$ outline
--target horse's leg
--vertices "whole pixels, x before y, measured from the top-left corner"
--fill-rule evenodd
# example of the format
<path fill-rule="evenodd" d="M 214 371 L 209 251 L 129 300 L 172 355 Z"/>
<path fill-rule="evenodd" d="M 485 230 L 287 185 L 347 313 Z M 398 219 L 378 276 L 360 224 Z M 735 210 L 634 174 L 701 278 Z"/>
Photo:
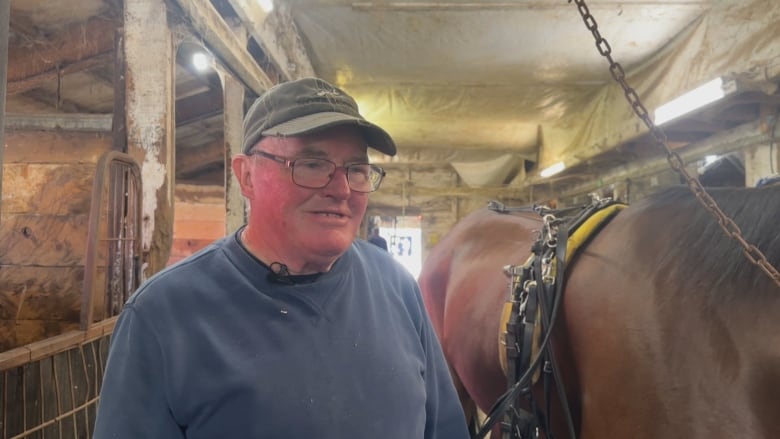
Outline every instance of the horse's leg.
<path fill-rule="evenodd" d="M 453 378 L 464 412 L 471 437 L 474 438 L 480 430 L 488 415 L 478 408 L 473 400 L 468 394 L 465 388 L 456 374 L 453 374 Z M 499 421 L 492 429 L 491 432 L 486 435 L 484 439 L 501 439 L 501 426 Z"/>

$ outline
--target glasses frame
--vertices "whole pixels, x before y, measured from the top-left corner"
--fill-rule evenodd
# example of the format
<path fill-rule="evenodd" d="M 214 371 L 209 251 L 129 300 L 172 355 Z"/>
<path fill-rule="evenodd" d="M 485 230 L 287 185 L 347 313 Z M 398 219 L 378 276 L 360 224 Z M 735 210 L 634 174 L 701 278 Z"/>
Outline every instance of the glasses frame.
<path fill-rule="evenodd" d="M 309 189 L 320 189 L 326 187 L 333 179 L 336 169 L 344 169 L 350 190 L 361 193 L 370 193 L 378 190 L 386 174 L 385 170 L 377 165 L 369 163 L 353 163 L 341 166 L 330 160 L 317 157 L 303 157 L 293 159 L 269 153 L 263 150 L 255 149 L 246 154 L 248 156 L 258 156 L 269 159 L 290 169 L 293 183 L 301 187 Z M 295 178 L 295 164 L 300 160 L 312 160 L 312 159 L 330 163 L 334 167 L 333 172 L 325 183 L 319 186 L 305 185 L 298 182 Z M 364 166 L 367 165 L 380 176 L 377 182 L 371 190 L 367 191 L 358 190 L 353 188 L 350 178 L 350 169 L 354 166 Z"/>

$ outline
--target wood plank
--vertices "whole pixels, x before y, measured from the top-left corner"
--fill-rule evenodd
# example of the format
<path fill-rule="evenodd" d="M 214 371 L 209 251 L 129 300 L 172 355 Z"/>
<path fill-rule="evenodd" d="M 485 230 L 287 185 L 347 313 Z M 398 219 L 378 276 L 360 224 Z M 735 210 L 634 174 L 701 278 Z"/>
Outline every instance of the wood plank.
<path fill-rule="evenodd" d="M 231 5 L 256 41 L 273 61 L 286 80 L 293 80 L 308 77 L 316 76 L 306 50 L 303 44 L 304 38 L 302 38 L 294 24 L 290 11 L 290 7 L 284 2 L 279 2 L 277 10 L 271 14 L 265 13 L 256 0 L 227 0 Z"/>
<path fill-rule="evenodd" d="M 205 145 L 192 148 L 180 148 L 181 154 L 177 155 L 175 167 L 177 175 L 190 173 L 210 166 L 219 165 L 224 165 L 225 161 L 225 146 L 224 139 L 221 138 L 216 141 Z"/>
<path fill-rule="evenodd" d="M 113 67 L 112 76 L 113 93 L 112 150 L 127 153 L 126 107 L 126 89 L 127 85 L 126 68 L 124 48 L 124 28 L 122 27 L 115 30 L 115 41 Z M 119 2 L 119 9 L 123 6 L 124 0 Z"/>
<path fill-rule="evenodd" d="M 107 356 L 105 347 L 108 343 L 107 337 L 99 340 L 79 346 L 73 346 L 67 351 L 48 355 L 37 360 L 28 361 L 3 371 L 0 380 L 0 413 L 3 413 L 2 437 L 6 438 L 22 436 L 26 438 L 89 437 L 94 419 L 96 402 Z M 71 410 L 81 406 L 89 402 L 87 407 L 78 409 L 74 414 L 66 414 Z M 30 430 L 48 424 L 35 433 Z"/>
<path fill-rule="evenodd" d="M 68 322 L 56 320 L 0 320 L 0 352 L 2 352 L 33 343 L 45 340 L 54 336 L 62 334 L 66 332 L 76 330 L 79 326 L 79 322 Z"/>
<path fill-rule="evenodd" d="M 111 334 L 116 323 L 117 317 L 113 317 L 92 325 L 86 331 L 72 330 L 42 341 L 4 351 L 0 347 L 0 372 L 6 371 L 24 364 L 78 347 L 82 344 L 93 342 L 101 343 L 101 339 L 105 338 Z M 4 320 L 0 320 L 0 333 L 3 329 Z"/>
<path fill-rule="evenodd" d="M 14 320 L 8 320 L 0 319 L 0 358 L 2 358 L 3 353 L 19 346 L 16 341 L 16 326 Z M 3 365 L 0 361 L 0 370 L 2 370 Z"/>
<path fill-rule="evenodd" d="M 40 131 L 56 131 L 61 132 L 66 131 L 106 133 L 110 131 L 113 119 L 113 115 L 109 113 L 84 113 L 84 107 L 73 105 L 60 98 L 60 111 L 74 111 L 67 113 L 54 113 L 42 111 L 37 111 L 33 114 L 21 112 L 6 115 L 6 127 L 13 130 Z M 38 90 L 28 94 L 27 98 L 34 98 L 41 103 L 58 101 L 56 97 L 43 99 L 51 96 L 48 91 Z M 100 111 L 91 106 L 94 111 Z"/>
<path fill-rule="evenodd" d="M 84 276 L 84 268 L 80 266 L 72 267 L 39 267 L 4 265 L 0 268 L 0 319 L 29 319 L 78 320 Z M 105 266 L 97 269 L 96 285 L 99 293 L 93 302 L 96 310 L 96 315 L 101 319 L 105 317 L 105 311 L 102 309 L 106 301 L 105 292 L 107 292 Z"/>
<path fill-rule="evenodd" d="M 178 127 L 206 119 L 219 114 L 223 113 L 223 94 L 220 88 L 210 89 L 206 92 L 186 97 L 176 101 L 176 126 Z"/>
<path fill-rule="evenodd" d="M 48 82 L 53 82 L 62 76 L 104 66 L 112 62 L 112 53 L 103 53 L 98 55 L 82 59 L 60 67 L 60 70 L 52 69 L 20 79 L 8 82 L 8 95 L 12 95 L 22 93 L 34 89 L 43 85 Z"/>
<path fill-rule="evenodd" d="M 0 117 L 5 121 L 6 108 L 7 88 L 8 44 L 10 17 L 10 0 L 0 0 Z M 0 194 L 2 194 L 3 176 L 4 153 L 5 147 L 5 124 L 0 121 Z M 0 207 L 2 207 L 2 198 L 0 195 Z"/>
<path fill-rule="evenodd" d="M 179 6 L 197 35 L 201 37 L 225 66 L 231 71 L 251 90 L 258 95 L 275 84 L 251 56 L 246 48 L 246 42 L 239 39 L 225 22 L 211 3 L 207 0 L 166 0 Z"/>
<path fill-rule="evenodd" d="M 245 213 L 245 201 L 237 180 L 233 175 L 231 164 L 233 156 L 242 153 L 243 127 L 243 106 L 245 90 L 238 81 L 227 74 L 224 79 L 224 95 L 225 101 L 224 108 L 224 130 L 225 148 L 227 156 L 225 160 L 226 165 L 223 202 L 226 210 L 226 230 L 234 230 L 244 223 Z"/>
<path fill-rule="evenodd" d="M 111 133 L 52 132 L 13 130 L 7 130 L 5 138 L 6 143 L 5 154 L 5 164 L 14 163 L 97 163 L 100 156 L 111 148 Z"/>
<path fill-rule="evenodd" d="M 224 203 L 225 195 L 224 186 L 210 185 L 176 184 L 175 189 L 175 198 L 176 202 L 192 202 L 215 203 Z"/>
<path fill-rule="evenodd" d="M 204 248 L 213 242 L 215 240 L 207 239 L 174 239 L 171 255 L 168 261 L 168 265 L 178 262 L 188 257 Z"/>
<path fill-rule="evenodd" d="M 31 214 L 5 215 L 0 222 L 0 265 L 74 266 L 79 265 L 84 265 L 85 247 L 88 220 L 86 215 L 50 216 L 42 216 Z"/>
<path fill-rule="evenodd" d="M 143 178 L 143 216 L 142 245 L 145 251 L 144 261 L 147 265 L 147 273 L 151 274 L 163 269 L 168 259 L 172 239 L 173 217 L 174 160 L 175 142 L 173 77 L 174 79 L 174 39 L 168 24 L 168 10 L 162 1 L 131 1 L 124 3 L 124 23 L 126 75 L 127 80 L 126 97 L 126 112 L 128 143 L 128 152 L 140 165 Z"/>
<path fill-rule="evenodd" d="M 215 240 L 205 239 L 174 239 L 173 246 L 171 252 L 172 257 L 177 257 L 180 259 L 189 256 L 211 244 Z"/>
<path fill-rule="evenodd" d="M 224 219 L 222 221 L 200 220 L 183 220 L 174 222 L 174 239 L 217 239 L 225 236 L 225 224 Z"/>
<path fill-rule="evenodd" d="M 224 222 L 225 214 L 225 209 L 224 204 L 219 203 L 203 203 L 181 202 L 177 201 L 175 205 L 175 221 L 184 220 L 202 220 L 219 221 Z"/>
<path fill-rule="evenodd" d="M 7 214 L 69 215 L 83 215 L 89 213 L 92 187 L 92 183 L 95 177 L 95 166 L 91 164 L 24 164 L 16 163 L 3 166 L 4 177 L 2 213 Z"/>
<path fill-rule="evenodd" d="M 8 81 L 10 82 L 22 80 L 26 78 L 43 74 L 69 64 L 78 62 L 113 50 L 114 44 L 114 30 L 119 24 L 104 17 L 94 17 L 84 22 L 75 24 L 50 37 L 45 44 L 31 47 L 16 47 L 9 49 L 9 58 Z"/>

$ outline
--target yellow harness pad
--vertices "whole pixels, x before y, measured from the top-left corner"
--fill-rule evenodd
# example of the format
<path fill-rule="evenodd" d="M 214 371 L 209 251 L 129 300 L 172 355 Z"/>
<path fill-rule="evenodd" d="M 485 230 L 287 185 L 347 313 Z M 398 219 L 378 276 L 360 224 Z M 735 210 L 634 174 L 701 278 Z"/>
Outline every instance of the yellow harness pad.
<path fill-rule="evenodd" d="M 508 371 L 506 344 L 507 333 L 506 328 L 510 318 L 512 310 L 512 305 L 511 301 L 507 301 L 503 306 L 500 320 L 498 337 L 499 341 L 498 345 L 499 351 L 499 357 L 500 365 L 504 375 L 507 375 Z"/>
<path fill-rule="evenodd" d="M 594 213 L 570 235 L 567 241 L 567 247 L 565 261 L 570 261 L 571 259 L 588 239 L 592 237 L 603 224 L 608 221 L 621 210 L 628 206 L 624 204 L 612 204 Z M 511 301 L 507 301 L 503 306 L 500 318 L 499 331 L 499 359 L 501 367 L 505 375 L 508 373 L 506 345 L 506 330 L 511 314 L 513 305 Z M 540 342 L 541 334 L 541 325 L 535 325 L 534 330 L 532 353 L 531 355 L 533 359 L 537 354 Z M 541 317 L 541 309 L 537 309 L 536 321 L 539 322 Z M 534 383 L 538 376 L 538 371 L 534 378 Z M 525 263 L 531 263 L 530 259 Z"/>

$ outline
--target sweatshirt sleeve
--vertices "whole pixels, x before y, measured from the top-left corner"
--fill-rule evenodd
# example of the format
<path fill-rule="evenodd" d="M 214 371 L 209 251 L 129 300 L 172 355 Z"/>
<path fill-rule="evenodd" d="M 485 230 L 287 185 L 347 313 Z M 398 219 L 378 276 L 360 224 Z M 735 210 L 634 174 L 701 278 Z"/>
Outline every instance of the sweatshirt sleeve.
<path fill-rule="evenodd" d="M 418 295 L 423 312 L 422 341 L 426 351 L 425 383 L 427 392 L 426 413 L 425 439 L 469 439 L 469 435 L 464 414 L 440 345 L 424 307 L 418 289 Z"/>
<path fill-rule="evenodd" d="M 127 305 L 119 318 L 113 333 L 98 406 L 94 438 L 99 439 L 122 439 L 127 438 L 168 439 L 185 438 L 184 433 L 173 417 L 165 392 L 164 365 L 160 344 L 153 330 L 131 305 Z"/>

